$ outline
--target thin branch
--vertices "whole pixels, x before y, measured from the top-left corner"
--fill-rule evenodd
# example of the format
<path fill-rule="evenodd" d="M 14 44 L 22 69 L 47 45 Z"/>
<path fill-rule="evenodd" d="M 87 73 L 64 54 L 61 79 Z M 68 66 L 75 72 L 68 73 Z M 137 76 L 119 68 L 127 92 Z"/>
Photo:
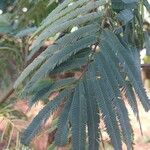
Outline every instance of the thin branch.
<path fill-rule="evenodd" d="M 0 104 L 4 103 L 14 92 L 15 91 L 12 87 L 5 96 L 0 100 Z"/>
<path fill-rule="evenodd" d="M 141 64 L 141 68 L 145 69 L 143 68 L 149 68 L 150 70 L 150 64 Z"/>

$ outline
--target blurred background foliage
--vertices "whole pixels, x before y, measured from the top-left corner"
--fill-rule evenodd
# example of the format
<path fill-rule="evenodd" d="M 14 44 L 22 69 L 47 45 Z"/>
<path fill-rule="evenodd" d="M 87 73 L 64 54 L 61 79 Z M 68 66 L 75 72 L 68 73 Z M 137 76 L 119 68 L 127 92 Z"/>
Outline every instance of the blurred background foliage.
<path fill-rule="evenodd" d="M 12 82 L 18 77 L 18 75 L 23 69 L 26 65 L 26 58 L 28 54 L 28 48 L 31 43 L 29 43 L 29 38 L 30 34 L 36 30 L 36 28 L 41 22 L 58 4 L 59 3 L 54 0 L 53 0 L 49 2 L 49 0 L 36 0 L 38 1 L 32 0 L 1 0 L 0 3 L 0 56 L 0 88 L 1 90 L 5 90 L 8 86 Z"/>
<path fill-rule="evenodd" d="M 3 98 L 7 91 L 11 90 L 11 86 L 16 79 L 27 64 L 27 61 L 26 61 L 28 53 L 29 53 L 28 48 L 30 44 L 29 39 L 30 35 L 35 31 L 37 26 L 41 23 L 42 19 L 46 17 L 59 3 L 54 0 L 50 2 L 48 0 L 0 0 L 0 98 Z M 14 150 L 20 150 L 18 149 L 27 150 L 31 149 L 22 145 L 19 140 L 20 136 L 20 132 L 22 128 L 24 128 L 29 120 L 25 114 L 28 108 L 26 103 L 22 102 L 16 103 L 17 98 L 14 93 L 11 98 L 6 102 L 0 102 L 0 150 L 7 149 Z M 34 114 L 32 109 L 32 114 L 29 113 L 28 117 L 30 118 Z M 36 114 L 38 110 L 35 110 Z"/>

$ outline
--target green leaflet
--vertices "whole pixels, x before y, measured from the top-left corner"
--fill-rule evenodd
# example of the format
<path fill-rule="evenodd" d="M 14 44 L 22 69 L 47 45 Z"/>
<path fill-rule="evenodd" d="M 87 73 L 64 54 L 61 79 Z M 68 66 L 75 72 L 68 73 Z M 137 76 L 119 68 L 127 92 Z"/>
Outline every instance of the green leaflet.
<path fill-rule="evenodd" d="M 76 150 L 83 150 L 85 149 L 86 141 L 86 130 L 87 114 L 87 104 L 85 96 L 85 92 L 83 82 L 81 81 L 77 87 L 75 89 L 74 96 L 73 94 L 73 99 L 70 112 L 70 118 L 72 134 L 72 141 L 73 149 Z"/>
<path fill-rule="evenodd" d="M 52 16 L 49 17 L 51 18 L 47 17 L 44 21 L 44 22 L 40 28 L 39 27 L 39 31 L 43 30 L 48 26 L 53 25 L 53 23 L 56 24 L 62 21 L 63 22 L 67 21 L 72 18 L 74 18 L 74 15 L 72 16 L 73 15 L 69 15 L 76 11 L 76 9 L 80 8 L 81 7 L 89 1 L 83 0 L 80 1 L 76 1 L 78 2 L 74 3 L 74 5 L 71 5 L 67 7 L 62 11 L 57 14 L 57 15 L 55 14 Z M 76 17 L 78 15 L 76 14 L 75 14 Z M 73 17 L 68 17 L 71 16 Z"/>
<path fill-rule="evenodd" d="M 70 46 L 69 46 L 54 54 L 53 57 L 51 57 L 40 67 L 38 71 L 36 71 L 36 72 L 31 79 L 27 84 L 24 89 L 24 91 L 29 91 L 33 86 L 36 82 L 37 80 L 41 79 L 52 71 L 53 71 L 55 67 L 59 65 L 68 59 L 73 55 L 80 51 L 81 50 L 87 47 L 88 47 L 96 42 L 97 39 L 98 38 L 93 35 L 83 38 Z"/>
<path fill-rule="evenodd" d="M 51 18 L 46 25 L 44 24 L 39 29 L 39 30 L 43 30 L 41 28 L 45 28 L 39 36 L 33 43 L 30 49 L 34 49 L 34 51 L 40 48 L 42 42 L 48 38 L 54 36 L 56 33 L 64 31 L 70 27 L 77 26 L 81 25 L 87 22 L 91 21 L 96 18 L 101 16 L 102 14 L 97 13 L 95 12 L 93 13 L 90 11 L 97 7 L 106 3 L 105 1 L 91 2 L 88 4 L 80 8 L 76 9 L 74 9 L 81 5 L 82 6 L 85 2 L 89 2 L 86 0 L 81 0 L 83 1 L 78 1 L 76 2 L 72 5 L 66 8 L 67 11 L 64 10 L 58 14 L 54 14 L 56 15 L 53 17 L 51 15 Z M 65 16 L 62 15 L 64 15 L 69 12 L 71 12 Z M 51 22 L 56 21 L 53 23 Z"/>
<path fill-rule="evenodd" d="M 25 145 L 28 145 L 32 138 L 34 138 L 35 134 L 36 135 L 40 128 L 42 123 L 46 120 L 49 116 L 50 115 L 56 110 L 61 103 L 64 97 L 68 96 L 69 91 L 64 91 L 60 93 L 59 96 L 58 96 L 51 101 L 46 104 L 46 105 L 38 114 L 33 120 L 31 123 L 24 132 L 21 138 L 21 142 Z"/>
<path fill-rule="evenodd" d="M 68 19 L 73 19 L 77 17 L 79 15 L 84 15 L 88 13 L 92 10 L 100 6 L 105 4 L 107 2 L 105 1 L 99 1 L 93 2 L 85 0 L 84 1 L 80 0 L 82 1 L 78 1 L 72 5 L 68 7 L 67 8 L 65 12 L 63 9 L 63 12 L 61 12 L 52 19 L 48 19 L 47 22 L 44 23 L 39 29 L 40 31 L 42 27 L 43 29 L 47 27 L 46 26 L 50 25 L 54 22 L 55 25 L 59 23 L 65 22 L 70 20 Z M 81 7 L 77 8 L 79 7 L 77 6 L 83 6 Z"/>
<path fill-rule="evenodd" d="M 80 28 L 76 31 L 72 33 L 66 35 L 60 39 L 56 41 L 56 44 L 51 45 L 43 52 L 36 58 L 35 58 L 33 62 L 27 66 L 15 83 L 14 86 L 15 89 L 25 80 L 28 75 L 32 73 L 35 69 L 37 69 L 40 64 L 44 63 L 48 58 L 53 56 L 58 50 L 60 54 L 64 48 L 71 46 L 80 39 L 81 39 L 85 37 L 95 33 L 99 31 L 99 25 L 97 24 L 91 24 Z M 35 52 L 31 53 L 30 57 L 31 59 L 34 53 Z"/>
<path fill-rule="evenodd" d="M 141 120 L 140 122 L 139 111 L 137 101 L 137 99 L 135 93 L 131 84 L 129 81 L 126 81 L 127 83 L 126 82 L 127 86 L 127 90 L 131 92 L 130 93 L 132 99 L 134 103 L 132 107 L 132 104 L 131 106 L 129 101 L 129 104 L 133 110 L 134 115 L 136 116 L 137 120 L 139 123 L 140 129 L 142 134 Z M 126 95 L 127 99 L 129 99 L 126 91 L 125 97 Z"/>
<path fill-rule="evenodd" d="M 139 112 L 135 96 L 132 85 L 128 82 L 130 81 L 125 81 L 126 74 L 125 76 L 121 69 L 120 70 L 119 63 L 120 63 L 118 58 L 115 53 L 111 50 L 111 46 L 108 44 L 107 43 L 105 39 L 100 42 L 102 42 L 101 46 L 102 50 L 101 55 L 102 55 L 106 58 L 104 59 L 107 60 L 111 61 L 106 68 L 111 68 L 107 70 L 109 70 L 109 72 L 113 71 L 112 77 L 110 78 L 115 78 L 116 81 L 117 82 L 110 85 L 114 86 L 118 81 L 118 89 L 117 86 L 117 85 L 113 88 L 117 90 L 120 90 L 119 86 L 120 87 L 126 88 L 125 89 L 125 95 L 129 104 L 131 107 L 135 115 L 136 116 L 140 126 L 141 126 L 139 116 Z M 135 54 L 132 54 L 134 60 L 138 61 L 140 61 L 135 58 L 139 57 L 137 55 L 137 50 L 135 49 L 131 49 L 131 52 Z M 110 77 L 110 73 L 106 73 L 109 75 Z M 105 62 L 104 64 L 106 64 Z M 119 95 L 118 97 L 120 97 Z"/>
<path fill-rule="evenodd" d="M 48 98 L 51 93 L 55 91 L 59 91 L 65 89 L 72 88 L 73 86 L 73 82 L 74 84 L 76 80 L 73 76 L 72 78 L 68 78 L 59 80 L 53 83 L 48 83 L 48 82 L 42 85 L 41 84 L 37 84 L 38 87 L 39 85 L 40 89 L 37 89 L 35 93 L 33 95 L 31 99 L 30 101 L 29 99 L 29 102 L 30 106 L 31 106 L 36 103 L 36 102 L 44 97 Z"/>
<path fill-rule="evenodd" d="M 123 2 L 128 4 L 129 3 L 138 2 L 138 0 L 122 0 Z"/>
<path fill-rule="evenodd" d="M 72 71 L 73 69 L 77 69 L 81 67 L 81 66 L 85 64 L 85 63 L 88 59 L 88 57 L 84 57 L 82 58 L 78 58 L 70 59 L 67 61 L 63 63 L 58 67 L 53 70 L 50 74 L 55 74 L 60 73 L 64 71 Z"/>
<path fill-rule="evenodd" d="M 69 118 L 71 105 L 72 103 L 73 95 L 71 95 L 69 99 L 67 101 L 63 109 L 63 111 L 62 111 L 58 121 L 58 129 L 56 133 L 55 140 L 55 144 L 58 146 L 62 146 L 67 144 L 68 133 L 69 127 Z"/>
<path fill-rule="evenodd" d="M 116 150 L 120 150 L 123 148 L 121 148 L 122 146 L 120 136 L 121 138 L 120 134 L 117 121 L 116 118 L 116 116 L 111 104 L 111 99 L 112 101 L 113 97 L 108 96 L 109 92 L 107 92 L 107 89 L 104 82 L 100 85 L 98 82 L 100 76 L 96 69 L 95 71 L 94 63 L 90 65 L 89 64 L 88 79 L 90 82 L 91 80 L 91 85 L 90 85 L 94 90 L 96 99 L 104 120 L 106 127 L 108 133 L 111 139 L 113 145 Z"/>
<path fill-rule="evenodd" d="M 78 79 L 76 79 L 73 77 L 67 77 L 69 78 L 62 79 L 55 82 L 52 86 L 52 87 L 49 92 L 52 91 L 62 90 L 64 88 L 71 88 L 70 85 L 74 86 L 72 85 L 75 84 L 77 80 Z"/>
<path fill-rule="evenodd" d="M 52 16 L 57 14 L 61 12 L 59 11 L 61 11 L 67 7 L 68 7 L 69 3 L 73 2 L 71 1 L 73 0 L 65 0 L 62 4 L 57 6 L 47 17 L 47 18 L 43 20 L 41 24 L 44 24 L 49 18 L 53 18 L 54 17 Z"/>
<path fill-rule="evenodd" d="M 29 95 L 35 94 L 37 92 L 42 90 L 42 89 L 51 85 L 54 83 L 54 80 L 47 78 L 46 79 L 40 80 L 38 81 L 29 93 Z M 25 94 L 25 96 L 26 96 L 26 95 Z"/>
<path fill-rule="evenodd" d="M 97 32 L 100 30 L 99 27 L 99 25 L 95 23 L 91 24 L 90 24 L 83 27 L 81 27 L 77 30 L 72 33 L 67 34 L 61 38 L 56 41 L 55 42 L 54 44 L 49 46 L 40 56 L 41 58 L 41 56 L 45 58 L 47 58 L 47 57 L 52 55 L 55 52 L 62 49 L 63 48 L 72 44 L 77 41 L 77 40 L 89 35 Z M 28 60 L 30 60 L 35 53 L 36 52 L 36 48 L 35 50 L 33 49 L 28 57 Z"/>
<path fill-rule="evenodd" d="M 66 71 L 71 71 L 75 69 L 79 69 L 81 66 L 85 65 L 85 64 L 88 60 L 90 53 L 91 49 L 89 48 L 85 48 L 87 49 L 84 49 L 80 52 L 73 56 L 69 59 L 53 70 L 50 74 L 55 74 L 60 73 Z"/>
<path fill-rule="evenodd" d="M 142 85 L 142 81 L 141 80 L 139 71 L 132 56 L 129 53 L 129 51 L 127 52 L 128 49 L 127 49 L 121 45 L 121 44 L 117 38 L 112 32 L 108 31 L 104 31 L 102 35 L 103 37 L 101 38 L 105 38 L 108 39 L 108 44 L 111 45 L 112 49 L 119 59 L 122 66 L 124 70 L 127 74 L 131 83 L 132 83 L 135 90 L 140 99 L 141 102 L 145 110 L 148 111 L 150 108 L 150 103 L 145 91 Z"/>
<path fill-rule="evenodd" d="M 89 82 L 91 82 L 90 78 L 86 77 L 88 76 L 86 74 L 84 80 L 84 85 L 85 91 L 87 94 L 86 99 L 87 97 L 87 119 L 88 135 L 88 149 L 91 150 L 99 150 L 99 120 L 100 120 L 99 116 L 99 112 L 98 107 L 94 93 L 94 89 L 91 87 L 91 83 Z"/>
<path fill-rule="evenodd" d="M 113 70 L 113 75 L 116 79 L 116 80 L 118 83 L 118 88 L 124 87 L 126 90 L 126 92 L 125 92 L 128 102 L 132 109 L 135 115 L 137 115 L 138 110 L 137 108 L 136 99 L 134 98 L 133 97 L 132 93 L 133 89 L 128 89 L 128 85 L 125 80 L 125 76 L 127 75 L 123 75 L 123 73 L 120 67 L 119 68 L 119 63 L 120 63 L 118 58 L 115 54 L 111 49 L 111 46 L 108 45 L 105 39 L 104 41 L 103 39 L 101 47 L 102 49 L 102 53 L 104 54 L 104 58 L 105 56 L 107 60 L 111 61 L 112 62 L 108 64 L 110 65 L 112 72 Z"/>
<path fill-rule="evenodd" d="M 43 31 L 39 36 L 33 43 L 31 49 L 39 49 L 41 46 L 41 42 L 42 44 L 44 40 L 45 41 L 48 38 L 53 36 L 57 33 L 64 31 L 70 27 L 82 25 L 89 22 L 102 16 L 103 15 L 96 12 L 92 12 L 94 13 L 87 14 L 83 16 L 78 17 L 74 19 L 64 22 L 60 24 L 60 23 L 51 27 L 52 26 L 50 26 Z"/>
<path fill-rule="evenodd" d="M 136 0 L 130 0 L 132 1 L 126 0 L 111 0 L 112 6 L 113 9 L 117 12 L 118 12 L 124 9 L 132 9 L 136 7 L 137 7 L 138 1 Z"/>
<path fill-rule="evenodd" d="M 32 97 L 30 101 L 29 99 L 29 103 L 30 107 L 36 103 L 37 102 L 39 102 L 37 101 L 43 98 L 43 97 L 48 91 L 52 86 L 53 84 L 53 82 L 49 82 L 49 80 L 43 80 L 43 83 L 37 83 L 37 84 L 34 88 L 34 90 L 33 88 L 31 92 L 28 93 L 31 93 Z M 27 95 L 26 94 L 23 90 L 23 95 Z"/>
<path fill-rule="evenodd" d="M 113 73 L 109 65 L 108 60 L 109 59 L 105 59 L 102 53 L 98 55 L 97 54 L 96 61 L 96 65 L 99 70 L 103 76 L 104 77 L 102 77 L 105 82 L 107 90 L 112 94 L 114 98 L 113 97 L 112 103 L 115 107 L 116 111 L 116 114 L 120 123 L 120 124 L 122 131 L 123 137 L 128 150 L 132 147 L 132 130 L 128 116 L 128 113 L 126 109 L 125 105 L 121 99 L 118 97 L 121 97 L 120 93 L 120 89 L 118 87 L 116 78 L 113 75 Z M 101 66 L 104 66 L 101 64 L 105 64 L 105 68 Z M 103 80 L 100 80 L 100 84 L 101 82 Z"/>
<path fill-rule="evenodd" d="M 47 18 L 42 21 L 41 26 L 37 32 L 35 33 L 37 33 L 42 29 L 48 25 L 49 25 L 55 21 L 56 21 L 64 16 L 69 13 L 73 11 L 77 8 L 83 6 L 84 2 L 85 3 L 89 1 L 83 0 L 77 2 L 73 5 L 68 6 L 69 4 L 73 2 L 73 0 L 66 0 L 54 10 L 47 16 Z"/>
<path fill-rule="evenodd" d="M 133 14 L 131 10 L 126 9 L 124 10 L 123 10 L 117 14 L 117 18 L 122 22 L 123 22 L 124 25 L 131 21 L 133 18 L 134 17 Z"/>

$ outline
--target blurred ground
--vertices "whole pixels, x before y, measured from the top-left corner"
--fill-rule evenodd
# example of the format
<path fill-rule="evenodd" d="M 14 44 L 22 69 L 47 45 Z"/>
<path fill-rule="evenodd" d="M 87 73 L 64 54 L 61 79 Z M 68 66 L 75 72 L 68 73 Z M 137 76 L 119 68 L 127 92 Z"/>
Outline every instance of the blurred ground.
<path fill-rule="evenodd" d="M 143 108 L 139 102 L 139 112 L 142 128 L 143 134 L 142 136 L 140 130 L 139 125 L 136 120 L 136 119 L 133 114 L 130 108 L 129 109 L 129 105 L 128 107 L 131 121 L 131 123 L 133 127 L 135 138 L 134 143 L 135 141 L 134 149 L 137 150 L 150 150 L 150 110 L 149 112 L 145 112 Z"/>

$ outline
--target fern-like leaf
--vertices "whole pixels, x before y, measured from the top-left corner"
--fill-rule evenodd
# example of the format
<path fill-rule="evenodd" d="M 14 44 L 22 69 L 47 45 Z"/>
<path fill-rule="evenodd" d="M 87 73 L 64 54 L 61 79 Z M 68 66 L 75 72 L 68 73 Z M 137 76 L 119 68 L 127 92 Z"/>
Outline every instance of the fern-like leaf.
<path fill-rule="evenodd" d="M 91 80 L 91 88 L 93 88 L 94 89 L 96 98 L 105 123 L 107 131 L 112 141 L 112 143 L 115 149 L 117 150 L 121 150 L 122 145 L 121 142 L 121 137 L 118 125 L 116 118 L 116 116 L 113 108 L 111 104 L 111 100 L 112 101 L 114 97 L 110 95 L 107 91 L 107 89 L 105 85 L 105 80 L 103 79 L 99 79 L 100 76 L 99 71 L 96 71 L 94 67 L 95 66 L 94 63 L 90 65 L 89 66 L 89 71 L 90 69 L 88 76 L 88 80 Z M 101 84 L 99 84 L 98 80 L 99 80 Z"/>
<path fill-rule="evenodd" d="M 88 116 L 87 120 L 88 134 L 88 136 L 89 148 L 87 149 L 92 150 L 98 150 L 99 148 L 99 123 L 100 121 L 99 114 L 100 116 L 98 107 L 94 93 L 94 89 L 91 86 L 90 79 L 85 76 L 84 84 L 85 90 L 85 91 L 87 94 L 86 99 L 87 97 L 87 118 Z"/>
<path fill-rule="evenodd" d="M 99 122 L 103 120 L 110 139 L 115 150 L 122 150 L 122 140 L 126 145 L 128 150 L 132 148 L 133 133 L 128 114 L 124 101 L 123 92 L 127 100 L 138 120 L 139 120 L 139 112 L 135 96 L 136 94 L 147 112 L 150 108 L 150 102 L 142 85 L 142 81 L 140 75 L 140 65 L 138 57 L 138 52 L 133 41 L 130 34 L 134 37 L 138 36 L 131 33 L 136 30 L 139 35 L 139 31 L 135 29 L 141 25 L 141 21 L 136 10 L 138 4 L 137 0 L 128 1 L 130 0 L 111 0 L 112 13 L 111 17 L 116 17 L 111 20 L 107 9 L 109 10 L 109 2 L 105 1 L 99 1 L 82 0 L 78 1 L 66 0 L 51 12 L 32 37 L 38 36 L 37 37 L 30 48 L 31 52 L 28 58 L 29 60 L 33 56 L 46 40 L 52 37 L 56 39 L 53 44 L 48 46 L 46 50 L 39 55 L 23 72 L 16 82 L 14 86 L 15 89 L 28 78 L 29 79 L 24 88 L 25 95 L 33 96 L 30 101 L 31 105 L 35 104 L 39 99 L 44 98 L 48 99 L 49 95 L 54 91 L 58 91 L 60 94 L 53 100 L 49 102 L 45 106 L 34 119 L 33 121 L 25 131 L 22 137 L 22 142 L 25 144 L 29 144 L 30 140 L 34 137 L 40 128 L 42 123 L 47 119 L 49 115 L 59 107 L 65 97 L 64 105 L 58 123 L 58 127 L 55 138 L 55 146 L 62 146 L 68 143 L 69 130 L 71 127 L 71 136 L 73 149 L 78 150 L 84 150 L 87 144 L 89 150 L 99 150 L 99 141 L 102 136 L 99 136 Z M 39 85 L 39 80 L 43 80 L 45 77 L 50 79 L 52 74 L 54 76 L 57 74 L 68 71 L 73 71 L 76 69 L 82 74 L 77 79 L 73 78 L 68 78 L 54 81 L 54 79 L 50 82 Z M 118 22 L 117 18 L 122 22 L 124 26 L 118 26 Z M 117 26 L 115 33 L 111 30 Z M 133 26 L 134 22 L 136 22 L 137 26 Z M 76 31 L 73 31 L 74 27 L 76 27 Z M 104 8 L 107 8 L 105 14 Z M 60 35 L 65 32 L 63 36 Z M 132 18 L 137 18 L 137 20 Z"/>
<path fill-rule="evenodd" d="M 127 74 L 129 78 L 130 82 L 132 82 L 134 88 L 141 101 L 142 104 L 146 111 L 148 111 L 150 108 L 150 102 L 143 87 L 140 85 L 142 85 L 141 76 L 140 78 L 140 73 L 134 61 L 127 51 L 129 49 L 127 49 L 121 45 L 119 41 L 115 35 L 111 32 L 107 31 L 104 31 L 103 38 L 105 38 L 109 39 L 108 42 L 109 46 L 110 44 L 112 48 L 112 51 L 117 54 L 118 59 L 119 59 L 121 64 L 124 69 L 124 70 Z"/>
<path fill-rule="evenodd" d="M 69 120 L 70 110 L 72 102 L 73 96 L 72 98 L 72 94 L 69 99 L 67 101 L 59 118 L 58 123 L 58 129 L 56 133 L 55 140 L 55 144 L 58 146 L 62 146 L 67 144 L 68 133 L 69 129 Z"/>
<path fill-rule="evenodd" d="M 80 82 L 78 86 L 75 89 L 75 90 L 71 107 L 70 114 L 70 118 L 72 129 L 72 143 L 75 150 L 81 150 L 85 149 L 86 141 L 86 130 L 87 114 L 87 106 L 86 102 L 84 86 L 82 82 Z"/>
<path fill-rule="evenodd" d="M 108 62 L 107 63 L 107 59 L 105 59 L 102 53 L 97 57 L 97 64 L 96 66 L 99 66 L 99 69 L 102 74 L 105 81 L 106 87 L 109 91 L 111 94 L 112 92 L 112 97 L 114 97 L 112 101 L 112 105 L 114 105 L 117 116 L 120 123 L 120 126 L 122 130 L 123 137 L 128 149 L 130 149 L 132 145 L 132 133 L 131 128 L 132 130 L 128 116 L 128 114 L 125 105 L 121 99 L 120 90 L 118 88 L 117 82 L 114 76 L 113 77 L 113 72 L 112 72 Z M 105 68 L 98 64 L 105 64 L 106 66 Z"/>
<path fill-rule="evenodd" d="M 63 52 L 62 50 L 66 48 L 68 49 L 73 47 L 76 48 L 74 44 L 75 43 L 79 40 L 84 38 L 85 37 L 89 38 L 88 37 L 88 36 L 95 33 L 99 31 L 99 25 L 97 24 L 92 24 L 82 27 L 76 31 L 72 33 L 66 35 L 60 39 L 55 42 L 56 43 L 50 46 L 36 58 L 35 59 L 29 66 L 27 66 L 15 83 L 14 86 L 14 88 L 17 88 L 26 78 L 29 74 L 30 74 L 49 58 L 50 59 L 54 54 L 59 55 L 56 53 L 60 52 L 59 53 Z M 33 56 L 34 52 L 32 52 L 30 56 L 30 59 Z"/>
<path fill-rule="evenodd" d="M 32 122 L 27 128 L 24 132 L 22 136 L 21 141 L 23 144 L 28 145 L 32 138 L 34 138 L 35 134 L 36 135 L 40 128 L 42 123 L 49 117 L 49 115 L 53 113 L 61 103 L 64 97 L 66 97 L 68 95 L 68 91 L 64 91 L 60 93 L 59 96 L 58 96 L 51 101 L 47 103 L 47 104 L 38 114 L 33 120 Z"/>

